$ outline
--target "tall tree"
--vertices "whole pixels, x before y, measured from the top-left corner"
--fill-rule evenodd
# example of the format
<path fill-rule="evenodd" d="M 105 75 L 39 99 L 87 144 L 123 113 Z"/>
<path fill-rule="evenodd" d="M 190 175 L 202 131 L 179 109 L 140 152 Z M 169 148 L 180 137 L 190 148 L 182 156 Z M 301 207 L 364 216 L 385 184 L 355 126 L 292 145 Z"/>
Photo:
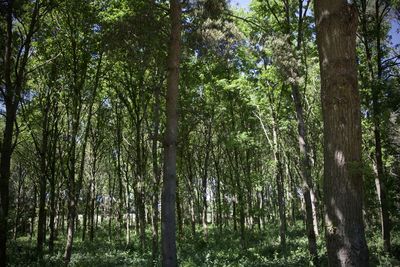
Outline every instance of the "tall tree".
<path fill-rule="evenodd" d="M 382 98 L 385 84 L 384 77 L 385 68 L 383 63 L 384 59 L 384 51 L 382 41 L 384 35 L 382 27 L 385 21 L 385 17 L 390 12 L 389 3 L 377 0 L 373 2 L 375 6 L 373 11 L 368 11 L 368 5 L 369 1 L 363 0 L 359 0 L 359 14 L 361 25 L 361 38 L 364 49 L 368 74 L 366 86 L 371 88 L 372 104 L 372 118 L 374 127 L 375 155 L 375 182 L 378 199 L 380 206 L 381 228 L 383 241 L 383 247 L 386 252 L 390 252 L 390 220 L 388 203 L 387 184 L 387 180 L 384 168 L 382 146 L 383 141 L 382 132 L 383 127 L 381 122 L 382 116 Z M 368 22 L 370 18 L 370 13 L 374 13 L 373 17 L 374 23 L 372 32 L 368 28 Z M 374 69 L 373 55 L 376 57 L 376 64 Z M 373 54 L 374 43 L 375 41 L 375 49 L 376 53 Z"/>
<path fill-rule="evenodd" d="M 176 148 L 178 125 L 177 108 L 178 102 L 179 72 L 181 37 L 181 11 L 180 0 L 170 0 L 170 11 L 171 27 L 167 66 L 168 66 L 167 88 L 166 101 L 166 124 L 164 146 L 164 172 L 163 183 L 162 206 L 161 218 L 162 220 L 162 265 L 166 267 L 173 266 L 177 266 L 176 243 L 176 222 L 175 213 L 176 191 Z"/>
<path fill-rule="evenodd" d="M 31 49 L 31 45 L 34 34 L 37 30 L 38 22 L 42 5 L 41 1 L 37 0 L 30 3 L 33 6 L 31 15 L 23 18 L 19 17 L 23 10 L 16 10 L 16 4 L 14 0 L 8 0 L 5 5 L 5 21 L 6 29 L 3 67 L 4 65 L 4 88 L 0 87 L 4 102 L 6 111 L 5 118 L 5 127 L 3 131 L 3 139 L 1 145 L 0 172 L 0 266 L 6 266 L 7 262 L 6 255 L 7 233 L 8 229 L 7 225 L 9 205 L 9 183 L 10 175 L 11 157 L 14 147 L 14 126 L 24 84 L 25 81 L 26 69 Z M 14 27 L 14 22 L 15 18 L 21 21 L 26 21 L 28 26 L 23 24 L 19 27 Z M 19 45 L 16 40 L 20 40 Z"/>
<path fill-rule="evenodd" d="M 315 6 L 317 33 L 317 43 L 320 61 L 321 85 L 321 95 L 324 130 L 324 198 L 326 209 L 326 237 L 328 256 L 330 266 L 368 266 L 368 250 L 365 237 L 362 209 L 363 205 L 363 184 L 361 160 L 361 118 L 356 59 L 356 35 L 358 19 L 356 9 L 354 5 L 345 0 L 320 0 L 314 2 Z"/>

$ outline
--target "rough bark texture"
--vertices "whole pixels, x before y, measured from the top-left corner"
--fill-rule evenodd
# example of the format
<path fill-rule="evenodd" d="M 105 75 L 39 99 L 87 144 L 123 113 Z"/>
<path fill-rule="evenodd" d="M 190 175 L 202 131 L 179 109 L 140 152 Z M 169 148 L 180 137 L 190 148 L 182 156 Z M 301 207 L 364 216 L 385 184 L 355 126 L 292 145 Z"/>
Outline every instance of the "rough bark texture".
<path fill-rule="evenodd" d="M 360 101 L 357 82 L 356 47 L 357 14 L 355 7 L 344 0 L 317 0 L 315 4 L 317 35 L 317 41 L 320 59 L 322 108 L 324 125 L 324 187 L 326 212 L 325 216 L 326 222 L 326 237 L 329 266 L 368 266 L 368 250 L 365 237 L 362 211 L 363 191 L 363 183 L 361 165 L 361 134 Z"/>
<path fill-rule="evenodd" d="M 170 0 L 170 10 L 171 26 L 170 43 L 168 57 L 168 73 L 167 84 L 166 107 L 166 125 L 164 145 L 164 178 L 163 183 L 162 206 L 162 266 L 166 267 L 173 266 L 177 266 L 176 243 L 176 222 L 175 213 L 176 191 L 176 148 L 178 124 L 177 111 L 178 98 L 179 76 L 180 37 L 181 35 L 181 9 L 179 0 Z"/>

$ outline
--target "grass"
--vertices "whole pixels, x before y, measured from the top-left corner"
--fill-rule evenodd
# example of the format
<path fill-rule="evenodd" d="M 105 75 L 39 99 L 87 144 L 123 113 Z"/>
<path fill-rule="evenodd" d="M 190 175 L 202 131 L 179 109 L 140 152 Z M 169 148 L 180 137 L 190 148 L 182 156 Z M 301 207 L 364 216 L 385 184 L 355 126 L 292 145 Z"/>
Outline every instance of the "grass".
<path fill-rule="evenodd" d="M 220 233 L 217 228 L 210 227 L 207 240 L 199 229 L 195 238 L 191 235 L 188 227 L 178 238 L 178 257 L 180 266 L 289 266 L 312 266 L 307 249 L 307 242 L 301 222 L 288 228 L 286 250 L 282 251 L 279 244 L 279 235 L 277 227 L 269 227 L 263 231 L 253 230 L 247 230 L 245 244 L 241 240 L 239 234 L 230 229 L 224 229 Z M 86 267 L 95 266 L 160 266 L 159 261 L 153 264 L 151 254 L 151 233 L 148 232 L 146 250 L 141 252 L 138 238 L 132 233 L 132 242 L 129 246 L 125 245 L 123 237 L 115 233 L 113 240 L 108 240 L 107 230 L 99 227 L 94 242 L 86 241 L 82 242 L 79 235 L 75 239 L 70 266 L 82 266 Z M 35 254 L 35 240 L 31 240 L 27 237 L 21 237 L 14 241 L 10 241 L 10 266 L 63 266 L 62 254 L 66 239 L 61 235 L 55 244 L 55 252 L 51 255 L 47 253 L 44 258 L 43 262 L 37 262 Z M 398 228 L 392 232 L 393 256 L 385 255 L 381 249 L 379 233 L 373 232 L 366 233 L 369 243 L 371 266 L 400 266 L 399 256 L 400 248 L 400 238 Z M 318 248 L 321 265 L 327 266 L 325 245 L 322 236 L 318 240 Z"/>

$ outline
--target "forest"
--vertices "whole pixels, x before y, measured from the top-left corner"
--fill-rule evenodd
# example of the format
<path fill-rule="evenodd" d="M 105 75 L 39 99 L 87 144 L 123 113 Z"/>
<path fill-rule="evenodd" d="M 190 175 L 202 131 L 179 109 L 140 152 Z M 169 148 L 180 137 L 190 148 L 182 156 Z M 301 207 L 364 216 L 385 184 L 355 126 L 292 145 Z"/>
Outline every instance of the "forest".
<path fill-rule="evenodd" d="M 400 266 L 400 1 L 396 0 L 14 0 L 0 0 L 0 176 L 0 266 L 377 266 Z"/>

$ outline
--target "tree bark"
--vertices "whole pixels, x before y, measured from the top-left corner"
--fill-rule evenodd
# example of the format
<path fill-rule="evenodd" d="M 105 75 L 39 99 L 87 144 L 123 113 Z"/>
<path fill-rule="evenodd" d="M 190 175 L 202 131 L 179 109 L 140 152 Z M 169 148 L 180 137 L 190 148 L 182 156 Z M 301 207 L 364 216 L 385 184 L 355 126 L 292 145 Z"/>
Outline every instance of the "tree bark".
<path fill-rule="evenodd" d="M 203 204 L 202 215 L 203 233 L 206 239 L 207 239 L 208 235 L 207 222 L 208 207 L 207 198 L 207 190 L 208 172 L 211 144 L 211 122 L 212 124 L 211 120 L 207 126 L 207 127 L 205 135 L 205 152 L 204 167 L 204 171 L 202 179 L 202 200 Z"/>
<path fill-rule="evenodd" d="M 48 159 L 49 153 L 48 149 L 49 143 L 49 121 L 51 101 L 50 97 L 51 92 L 46 92 L 45 106 L 43 110 L 42 133 L 42 138 L 41 145 L 38 152 L 40 155 L 40 168 L 39 191 L 39 205 L 38 222 L 37 245 L 36 247 L 37 251 L 37 255 L 40 260 L 43 256 L 43 246 L 45 239 L 46 217 L 46 190 L 48 170 Z M 51 85 L 50 88 L 51 91 Z"/>
<path fill-rule="evenodd" d="M 159 135 L 160 113 L 160 87 L 157 85 L 154 89 L 153 121 L 152 151 L 153 182 L 153 201 L 152 205 L 153 209 L 152 226 L 152 257 L 154 265 L 158 261 L 159 257 L 159 244 L 158 246 L 159 238 L 159 227 L 158 223 L 159 217 L 159 191 L 161 175 L 160 170 L 158 159 L 158 143 Z"/>
<path fill-rule="evenodd" d="M 168 72 L 167 85 L 166 108 L 166 130 L 164 144 L 164 176 L 162 202 L 162 264 L 164 267 L 177 266 L 176 243 L 176 222 L 175 213 L 176 191 L 176 148 L 178 124 L 178 116 L 177 111 L 178 99 L 179 77 L 180 40 L 181 32 L 181 13 L 180 0 L 170 0 L 170 13 L 171 25 L 170 42 L 168 56 Z"/>
<path fill-rule="evenodd" d="M 356 8 L 344 0 L 319 0 L 315 2 L 317 34 L 317 42 L 320 60 L 322 109 L 324 125 L 324 200 L 326 208 L 326 238 L 329 266 L 369 266 L 368 251 L 365 237 L 362 210 L 363 202 L 363 186 L 361 154 L 361 133 L 360 100 L 358 89 L 356 58 L 356 45 L 357 15 Z"/>
<path fill-rule="evenodd" d="M 56 117 L 54 123 L 54 128 L 52 134 L 53 138 L 52 140 L 50 170 L 50 177 L 49 181 L 50 189 L 50 213 L 49 222 L 50 234 L 48 243 L 49 251 L 51 254 L 54 249 L 54 242 L 56 234 L 55 227 L 55 220 L 57 212 L 56 207 L 57 202 L 56 199 L 56 162 L 58 135 L 59 134 L 58 129 L 58 106 L 56 105 L 54 112 Z"/>

